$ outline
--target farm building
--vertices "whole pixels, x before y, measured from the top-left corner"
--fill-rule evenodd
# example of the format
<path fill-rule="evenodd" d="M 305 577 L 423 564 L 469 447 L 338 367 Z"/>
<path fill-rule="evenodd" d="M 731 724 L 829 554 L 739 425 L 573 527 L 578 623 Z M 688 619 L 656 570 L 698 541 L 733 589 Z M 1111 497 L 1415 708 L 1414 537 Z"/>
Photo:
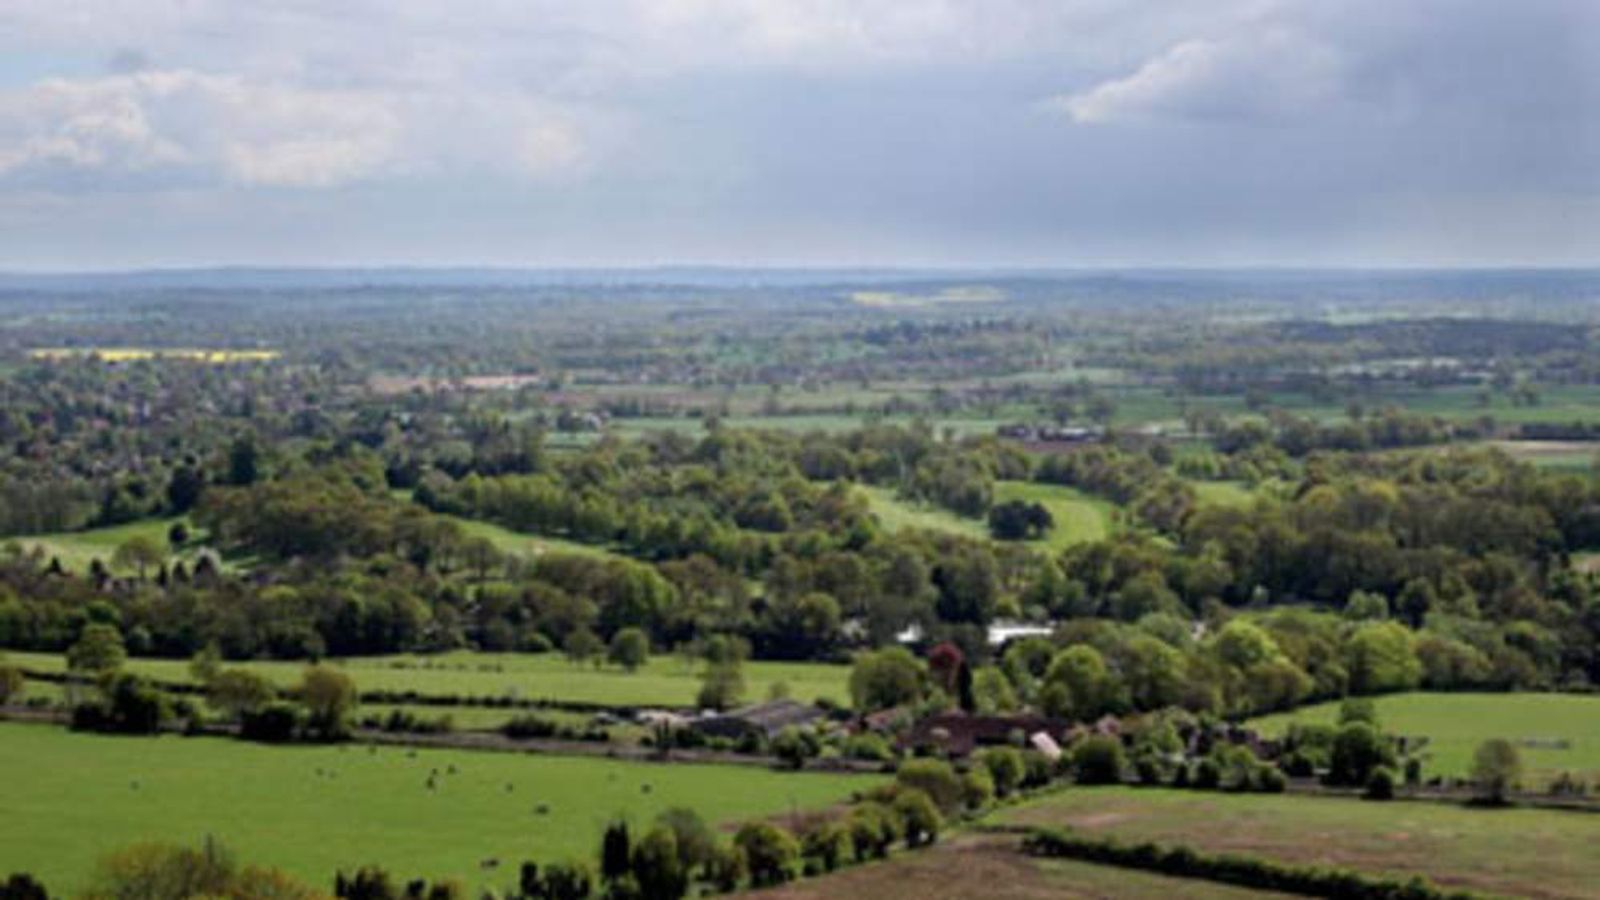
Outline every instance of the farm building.
<path fill-rule="evenodd" d="M 952 757 L 964 757 L 984 746 L 1014 745 L 1018 737 L 1025 741 L 1032 739 L 1034 735 L 1042 734 L 1054 741 L 1067 733 L 1073 724 L 1068 720 L 1032 715 L 974 715 L 952 712 L 931 716 L 920 721 L 899 740 L 902 749 L 930 748 L 940 750 Z"/>
<path fill-rule="evenodd" d="M 696 721 L 692 727 L 708 736 L 738 739 L 754 733 L 770 739 L 786 727 L 811 724 L 825 717 L 825 712 L 815 706 L 786 699 L 781 699 L 739 709 L 723 714 L 708 716 Z"/>

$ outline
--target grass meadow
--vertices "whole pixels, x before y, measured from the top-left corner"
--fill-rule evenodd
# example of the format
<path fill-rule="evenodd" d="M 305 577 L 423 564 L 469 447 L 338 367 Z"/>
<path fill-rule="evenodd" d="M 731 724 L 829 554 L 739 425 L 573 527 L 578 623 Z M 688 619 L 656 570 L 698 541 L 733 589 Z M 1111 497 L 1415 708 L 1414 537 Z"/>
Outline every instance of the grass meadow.
<path fill-rule="evenodd" d="M 1051 513 L 1056 526 L 1041 540 L 1023 542 L 1045 550 L 1056 551 L 1075 544 L 1103 539 L 1113 530 L 1114 505 L 1069 487 L 1025 482 L 996 482 L 995 497 L 996 502 L 1019 500 L 1042 503 Z M 978 539 L 987 539 L 989 532 L 984 520 L 963 517 L 936 506 L 901 499 L 892 488 L 861 485 L 860 489 L 868 497 L 873 513 L 890 532 L 913 528 L 945 532 Z"/>
<path fill-rule="evenodd" d="M 1075 788 L 1000 811 L 994 819 L 1007 824 L 1063 826 L 1126 840 L 1188 845 L 1204 852 L 1246 854 L 1295 863 L 1347 867 L 1402 876 L 1423 875 L 1442 885 L 1500 895 L 1546 897 L 1593 897 L 1600 882 L 1600 817 L 1582 813 L 1520 809 L 1494 810 L 1431 802 L 1381 802 L 1313 796 L 1242 794 L 1139 788 Z"/>
<path fill-rule="evenodd" d="M 453 877 L 476 889 L 513 885 L 522 860 L 594 859 L 603 824 L 620 815 L 642 826 L 667 807 L 691 806 L 711 822 L 722 823 L 832 805 L 877 782 L 871 777 L 777 772 L 757 768 L 623 762 L 605 759 L 343 745 L 270 747 L 216 738 L 126 738 L 73 733 L 54 727 L 0 723 L 0 768 L 9 773 L 0 796 L 0 872 L 32 871 L 57 895 L 77 892 L 98 856 L 129 843 L 156 840 L 194 843 L 214 834 L 246 860 L 280 867 L 316 885 L 329 886 L 336 870 L 375 862 L 401 877 Z M 496 871 L 481 867 L 489 858 L 501 861 Z"/>
<path fill-rule="evenodd" d="M 1503 738 L 1519 744 L 1530 787 L 1536 787 L 1561 770 L 1600 777 L 1600 696 L 1527 693 L 1443 693 L 1413 692 L 1374 698 L 1384 730 L 1408 736 L 1425 736 L 1430 739 L 1425 751 L 1425 774 L 1464 777 L 1470 770 L 1472 755 L 1480 743 L 1491 738 Z M 1325 703 L 1253 720 L 1251 724 L 1267 734 L 1281 734 L 1292 722 L 1333 723 L 1337 717 L 1339 703 Z"/>
<path fill-rule="evenodd" d="M 460 651 L 435 655 L 406 654 L 329 660 L 352 676 L 361 691 L 415 692 L 421 695 L 473 697 L 510 697 L 525 700 L 549 700 L 617 706 L 691 706 L 699 688 L 699 668 L 678 656 L 658 655 L 633 674 L 612 666 L 576 665 L 559 654 L 480 653 Z M 823 698 L 848 706 L 849 666 L 817 663 L 753 661 L 745 664 L 746 702 L 764 701 L 779 682 L 787 687 L 790 696 L 803 702 Z M 126 670 L 164 681 L 181 682 L 190 680 L 187 660 L 131 659 Z M 289 661 L 255 661 L 237 664 L 253 669 L 283 687 L 297 683 L 306 663 Z M 7 659 L 27 669 L 49 672 L 65 670 L 65 658 L 56 654 L 8 652 Z"/>

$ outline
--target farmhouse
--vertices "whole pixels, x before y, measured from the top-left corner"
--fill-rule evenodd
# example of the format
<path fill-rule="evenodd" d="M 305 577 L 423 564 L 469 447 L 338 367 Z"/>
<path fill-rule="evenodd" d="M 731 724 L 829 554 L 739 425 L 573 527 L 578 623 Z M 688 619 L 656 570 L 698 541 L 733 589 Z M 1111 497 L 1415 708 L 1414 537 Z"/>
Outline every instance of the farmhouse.
<path fill-rule="evenodd" d="M 902 749 L 913 750 L 920 748 L 940 750 L 952 757 L 964 757 L 984 746 L 1014 745 L 1017 739 L 1030 740 L 1041 733 L 1053 741 L 1069 732 L 1072 723 L 1067 720 L 1035 715 L 974 715 L 952 712 L 927 717 L 919 722 L 898 741 Z"/>
<path fill-rule="evenodd" d="M 817 707 L 787 699 L 781 699 L 699 719 L 692 725 L 696 730 L 708 736 L 738 739 L 754 733 L 770 739 L 786 727 L 806 725 L 825 717 L 825 713 Z"/>

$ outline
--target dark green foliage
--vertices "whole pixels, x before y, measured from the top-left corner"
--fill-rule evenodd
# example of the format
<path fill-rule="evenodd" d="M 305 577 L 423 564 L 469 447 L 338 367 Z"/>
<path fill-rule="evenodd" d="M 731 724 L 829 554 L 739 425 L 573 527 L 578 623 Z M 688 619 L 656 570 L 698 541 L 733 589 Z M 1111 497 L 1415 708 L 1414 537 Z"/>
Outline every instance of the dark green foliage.
<path fill-rule="evenodd" d="M 1088 785 L 1121 784 L 1126 766 L 1126 757 L 1121 741 L 1116 737 L 1096 735 L 1084 739 L 1072 748 L 1072 763 L 1078 783 Z"/>
<path fill-rule="evenodd" d="M 734 836 L 734 844 L 743 855 L 746 869 L 752 886 L 763 887 L 779 884 L 790 880 L 798 875 L 800 848 L 794 836 L 780 826 L 767 822 L 752 822 L 742 826 Z"/>
<path fill-rule="evenodd" d="M 48 900 L 49 896 L 44 886 L 29 873 L 11 873 L 0 885 L 0 900 Z"/>

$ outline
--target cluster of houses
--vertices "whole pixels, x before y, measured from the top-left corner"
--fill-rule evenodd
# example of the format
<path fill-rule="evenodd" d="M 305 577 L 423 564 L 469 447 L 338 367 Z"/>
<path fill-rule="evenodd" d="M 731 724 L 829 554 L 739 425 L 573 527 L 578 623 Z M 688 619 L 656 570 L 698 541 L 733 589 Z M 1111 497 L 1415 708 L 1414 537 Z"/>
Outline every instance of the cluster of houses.
<path fill-rule="evenodd" d="M 998 425 L 996 432 L 998 437 L 1030 443 L 1051 444 L 1080 444 L 1097 442 L 1104 438 L 1105 433 L 1103 429 L 1096 427 L 1068 426 L 1048 424 L 1016 423 Z"/>
<path fill-rule="evenodd" d="M 953 710 L 916 718 L 908 708 L 892 708 L 858 718 L 847 726 L 852 732 L 871 731 L 889 739 L 896 750 L 907 755 L 928 754 L 962 760 L 987 746 L 1025 746 L 1052 760 L 1060 759 L 1065 749 L 1084 737 L 1096 735 L 1122 738 L 1125 722 L 1109 715 L 1089 724 L 1031 713 L 981 714 Z M 821 707 L 789 699 L 779 699 L 724 712 L 709 712 L 697 715 L 657 711 L 641 712 L 637 718 L 641 723 L 694 730 L 705 737 L 738 742 L 750 739 L 771 740 L 786 728 L 818 727 L 831 714 Z M 1277 742 L 1236 724 L 1219 723 L 1183 734 L 1185 757 L 1203 756 L 1218 744 L 1247 745 L 1260 759 L 1275 759 L 1282 750 Z"/>

